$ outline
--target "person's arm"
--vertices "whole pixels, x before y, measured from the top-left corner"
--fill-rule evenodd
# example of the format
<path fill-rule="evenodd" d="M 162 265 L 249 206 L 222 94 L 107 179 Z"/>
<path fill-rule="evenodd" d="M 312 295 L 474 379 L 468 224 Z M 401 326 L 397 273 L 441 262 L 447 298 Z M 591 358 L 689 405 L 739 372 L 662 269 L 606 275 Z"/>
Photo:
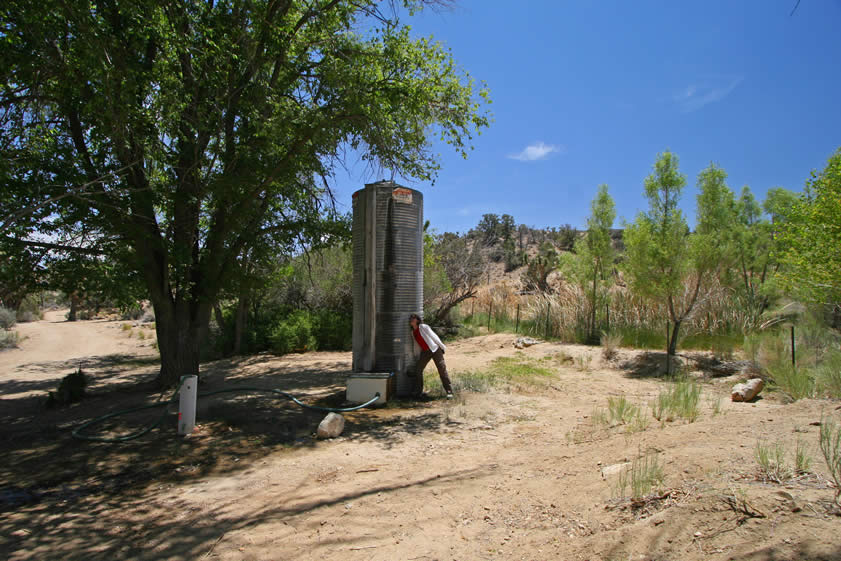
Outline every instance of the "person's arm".
<path fill-rule="evenodd" d="M 427 341 L 428 343 L 431 341 L 444 352 L 446 352 L 446 347 L 434 331 L 427 324 L 421 324 L 421 333 Z"/>

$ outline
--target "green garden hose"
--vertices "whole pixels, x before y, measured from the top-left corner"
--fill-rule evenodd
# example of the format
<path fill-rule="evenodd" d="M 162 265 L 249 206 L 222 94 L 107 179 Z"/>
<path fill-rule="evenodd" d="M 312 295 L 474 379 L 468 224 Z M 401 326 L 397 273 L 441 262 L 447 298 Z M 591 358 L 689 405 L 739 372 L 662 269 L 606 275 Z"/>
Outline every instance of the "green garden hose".
<path fill-rule="evenodd" d="M 95 442 L 114 443 L 130 441 L 141 437 L 160 425 L 167 415 L 166 411 L 153 422 L 139 430 L 129 434 L 115 437 L 103 437 L 82 433 L 85 429 L 103 422 L 111 418 L 143 410 L 167 406 L 175 401 L 178 396 L 183 379 L 169 400 L 118 411 L 98 417 L 84 423 L 73 430 L 71 434 L 73 438 Z M 341 413 L 355 411 L 372 405 L 381 397 L 378 392 L 370 400 L 357 406 L 342 408 L 330 408 L 306 404 L 290 394 L 281 390 L 253 387 L 237 387 L 217 390 L 200 394 L 196 397 L 200 398 L 224 393 L 247 392 L 258 392 L 269 393 L 286 398 L 303 408 L 317 411 Z"/>

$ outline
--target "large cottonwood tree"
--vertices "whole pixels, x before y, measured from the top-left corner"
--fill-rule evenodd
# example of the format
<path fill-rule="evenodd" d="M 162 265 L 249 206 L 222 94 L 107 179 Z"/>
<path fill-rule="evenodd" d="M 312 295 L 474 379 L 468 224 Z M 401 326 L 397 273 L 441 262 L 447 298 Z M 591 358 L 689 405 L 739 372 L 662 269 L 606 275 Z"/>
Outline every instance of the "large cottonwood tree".
<path fill-rule="evenodd" d="M 256 244 L 286 244 L 291 239 L 324 240 L 331 228 L 329 177 L 346 150 L 406 177 L 432 179 L 438 166 L 428 141 L 434 134 L 466 156 L 472 134 L 489 123 L 482 102 L 487 92 L 478 89 L 439 43 L 413 36 L 397 16 L 423 7 L 424 1 L 382 2 L 371 0 L 231 0 L 223 1 L 7 0 L 0 9 L 0 172 L 9 188 L 0 197 L 0 229 L 26 222 L 32 227 L 14 235 L 25 240 L 41 228 L 83 223 L 124 248 L 122 265 L 141 272 L 155 310 L 163 385 L 171 385 L 183 374 L 197 374 L 201 340 L 220 290 L 236 281 L 243 254 Z"/>

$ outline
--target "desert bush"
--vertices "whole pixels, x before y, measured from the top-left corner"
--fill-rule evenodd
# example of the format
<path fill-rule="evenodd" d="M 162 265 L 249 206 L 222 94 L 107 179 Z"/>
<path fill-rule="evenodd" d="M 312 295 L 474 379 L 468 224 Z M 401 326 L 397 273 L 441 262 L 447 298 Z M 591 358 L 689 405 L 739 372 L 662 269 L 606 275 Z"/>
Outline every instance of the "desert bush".
<path fill-rule="evenodd" d="M 612 360 L 618 355 L 618 349 L 621 344 L 621 335 L 612 333 L 602 332 L 600 340 L 602 348 L 602 355 L 605 360 Z"/>
<path fill-rule="evenodd" d="M 2 329 L 0 332 L 0 350 L 6 349 L 13 348 L 17 347 L 20 339 L 18 332 L 9 330 Z"/>
<path fill-rule="evenodd" d="M 0 307 L 0 328 L 7 330 L 11 329 L 17 322 L 17 315 L 15 311 L 8 309 L 4 307 Z"/>
<path fill-rule="evenodd" d="M 835 502 L 840 505 L 839 499 L 841 499 L 841 427 L 837 426 L 833 419 L 827 416 L 822 418 L 819 436 L 820 448 L 832 479 L 835 485 Z"/>
<path fill-rule="evenodd" d="M 66 405 L 80 401 L 84 398 L 87 384 L 87 378 L 80 366 L 77 371 L 62 378 L 56 391 L 50 391 L 48 395 L 47 404 L 48 407 L 54 407 Z"/>
<path fill-rule="evenodd" d="M 777 362 L 768 366 L 767 370 L 770 380 L 774 386 L 794 401 L 805 398 L 812 397 L 815 391 L 815 381 L 812 372 L 806 368 L 798 368 L 793 366 L 789 363 L 781 362 Z"/>

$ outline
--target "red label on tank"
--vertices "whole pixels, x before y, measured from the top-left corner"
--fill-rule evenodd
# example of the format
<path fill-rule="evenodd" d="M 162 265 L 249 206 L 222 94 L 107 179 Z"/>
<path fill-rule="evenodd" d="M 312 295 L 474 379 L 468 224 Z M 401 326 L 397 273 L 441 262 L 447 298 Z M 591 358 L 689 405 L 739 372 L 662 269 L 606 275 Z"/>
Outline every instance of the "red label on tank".
<path fill-rule="evenodd" d="M 408 204 L 412 204 L 412 190 L 405 188 L 394 188 L 392 194 L 393 201 Z"/>

